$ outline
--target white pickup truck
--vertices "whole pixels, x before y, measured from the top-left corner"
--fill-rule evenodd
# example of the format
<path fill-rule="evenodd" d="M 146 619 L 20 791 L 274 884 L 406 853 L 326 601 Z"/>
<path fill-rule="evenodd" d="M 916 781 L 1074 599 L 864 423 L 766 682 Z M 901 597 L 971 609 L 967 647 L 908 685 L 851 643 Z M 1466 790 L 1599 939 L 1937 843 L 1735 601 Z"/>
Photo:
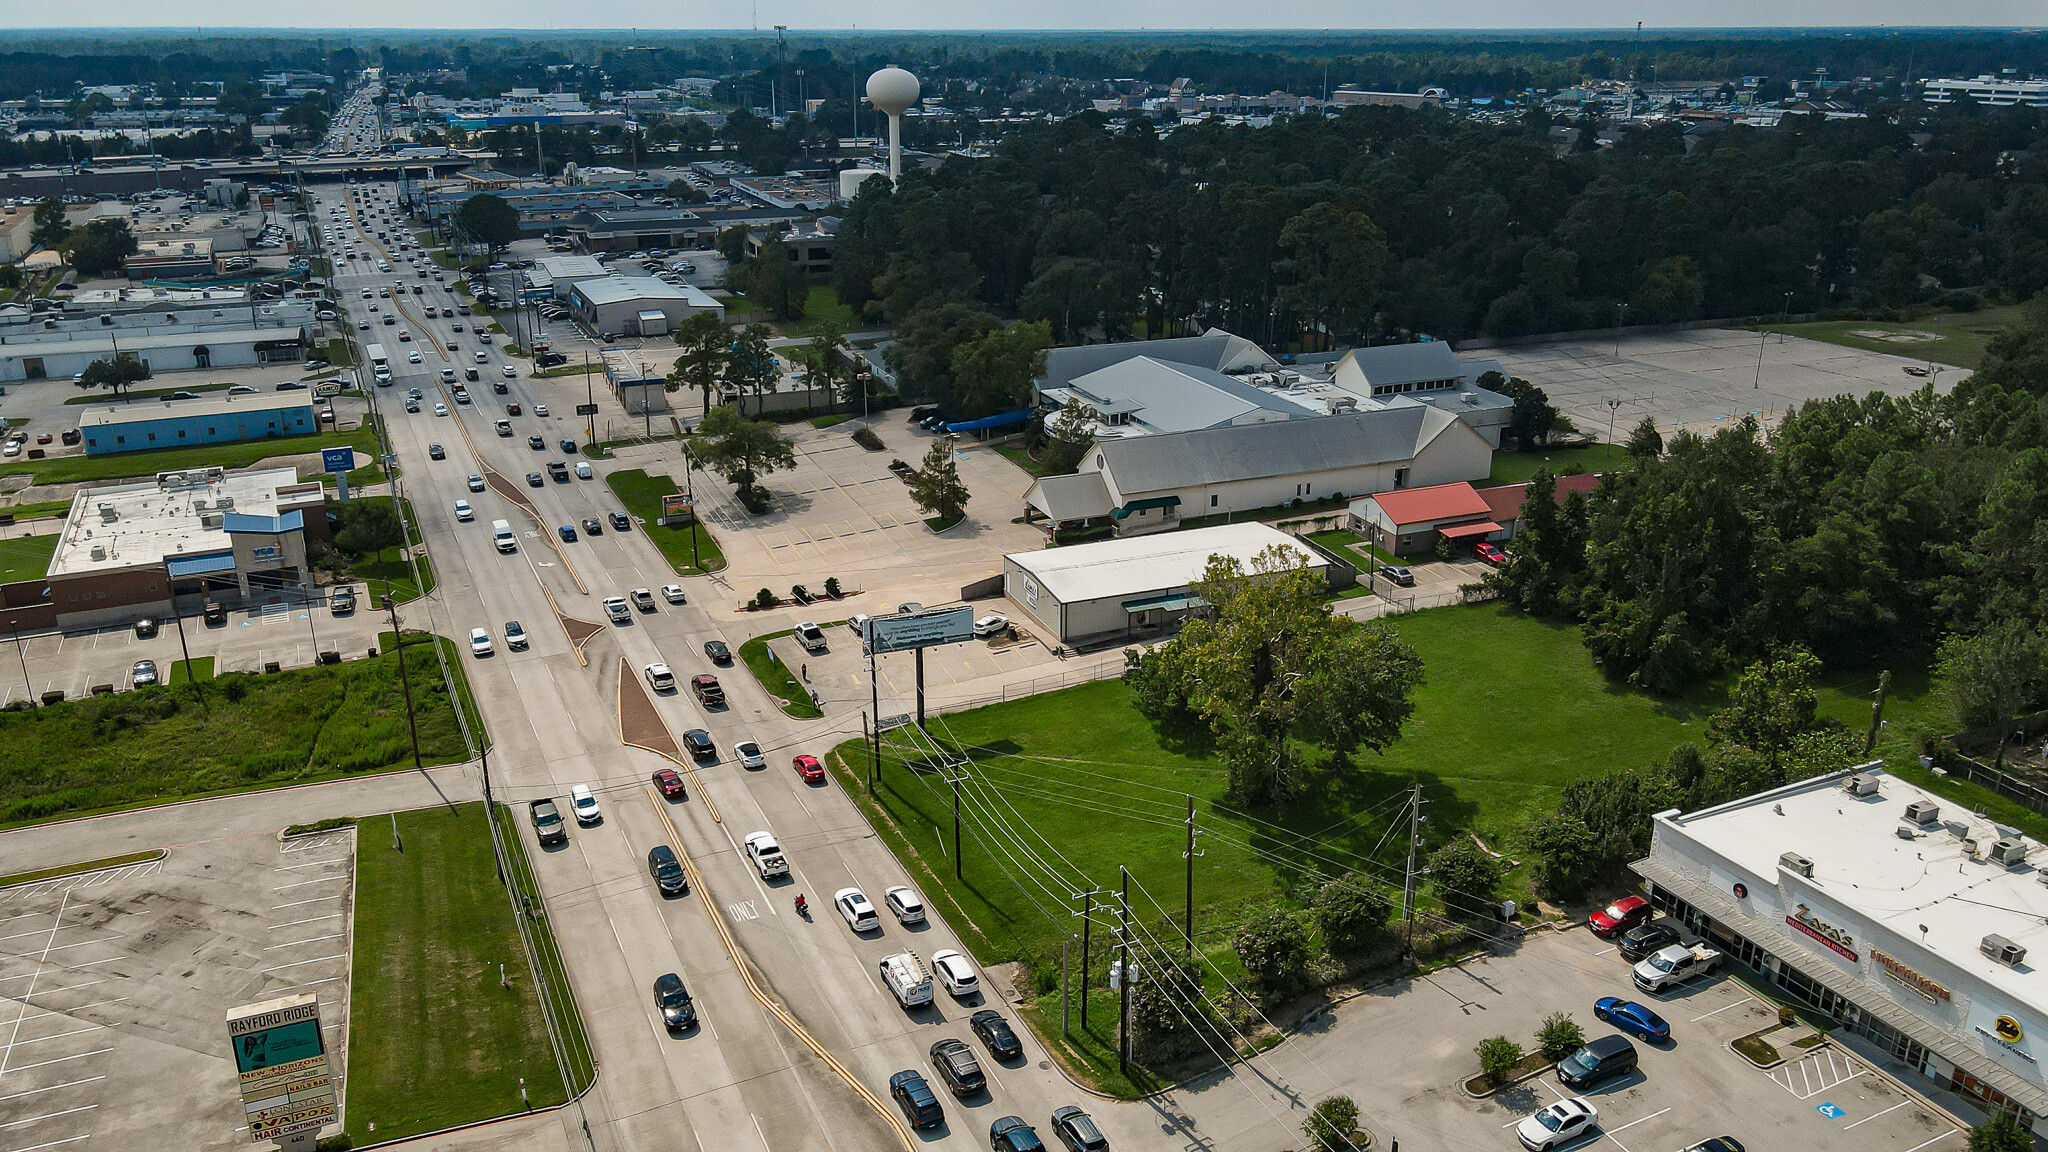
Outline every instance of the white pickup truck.
<path fill-rule="evenodd" d="M 1641 961 L 1633 968 L 1633 983 L 1640 990 L 1653 993 L 1661 992 L 1716 970 L 1723 957 L 1722 953 L 1705 945 L 1676 944 L 1665 947 Z"/>
<path fill-rule="evenodd" d="M 902 1007 L 909 1008 L 930 1004 L 933 999 L 933 981 L 930 973 L 920 958 L 912 951 L 883 957 L 878 966 L 882 979 Z"/>
<path fill-rule="evenodd" d="M 743 842 L 746 853 L 764 880 L 788 875 L 789 867 L 785 857 L 771 833 L 763 830 L 747 834 Z"/>

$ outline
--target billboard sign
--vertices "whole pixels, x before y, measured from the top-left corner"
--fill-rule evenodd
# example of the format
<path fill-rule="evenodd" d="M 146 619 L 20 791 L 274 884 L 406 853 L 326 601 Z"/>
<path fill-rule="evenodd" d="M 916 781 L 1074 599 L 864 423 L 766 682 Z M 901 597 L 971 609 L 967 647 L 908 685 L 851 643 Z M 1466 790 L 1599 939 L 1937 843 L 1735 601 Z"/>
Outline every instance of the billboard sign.
<path fill-rule="evenodd" d="M 576 405 L 575 410 L 576 414 L 585 416 L 598 414 L 598 406 L 593 403 L 584 403 Z"/>
<path fill-rule="evenodd" d="M 952 608 L 937 609 L 870 618 L 864 626 L 864 642 L 872 653 L 881 654 L 965 641 L 972 638 L 973 608 L 969 604 Z"/>
<path fill-rule="evenodd" d="M 693 502 L 690 493 L 673 493 L 662 496 L 661 516 L 664 524 L 687 525 L 695 522 Z"/>
<path fill-rule="evenodd" d="M 336 1092 L 324 1045 L 317 997 L 309 993 L 231 1009 L 226 1020 L 251 1142 L 263 1142 L 317 1130 L 337 1120 Z"/>
<path fill-rule="evenodd" d="M 345 447 L 322 448 L 322 459 L 323 471 L 327 473 L 345 473 L 353 470 L 355 466 L 353 448 Z"/>

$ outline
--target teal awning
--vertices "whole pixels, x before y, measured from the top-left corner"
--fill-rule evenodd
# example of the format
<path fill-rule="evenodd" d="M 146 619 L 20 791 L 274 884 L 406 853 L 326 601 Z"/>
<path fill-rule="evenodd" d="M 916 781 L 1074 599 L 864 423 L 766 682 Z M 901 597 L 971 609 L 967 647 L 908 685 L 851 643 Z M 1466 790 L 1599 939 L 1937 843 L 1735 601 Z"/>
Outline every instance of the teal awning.
<path fill-rule="evenodd" d="M 1209 603 L 1193 593 L 1170 593 L 1122 601 L 1121 606 L 1129 615 L 1152 610 L 1175 611 L 1206 607 Z"/>
<path fill-rule="evenodd" d="M 1112 511 L 1113 519 L 1122 520 L 1134 512 L 1147 509 L 1179 506 L 1181 501 L 1178 495 L 1152 498 L 1148 498 L 1132 501 Z"/>

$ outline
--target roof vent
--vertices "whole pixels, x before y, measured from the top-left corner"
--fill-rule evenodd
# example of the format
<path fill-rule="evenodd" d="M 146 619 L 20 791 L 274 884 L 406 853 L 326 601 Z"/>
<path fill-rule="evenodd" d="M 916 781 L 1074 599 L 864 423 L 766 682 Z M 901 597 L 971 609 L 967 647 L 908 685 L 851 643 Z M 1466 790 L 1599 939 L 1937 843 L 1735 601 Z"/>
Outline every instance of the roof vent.
<path fill-rule="evenodd" d="M 2014 967 L 2023 962 L 2026 954 L 2025 948 L 2000 935 L 1991 934 L 1985 936 L 1980 943 L 1980 952 L 1996 962 Z"/>
<path fill-rule="evenodd" d="M 1939 805 L 1929 800 L 1918 800 L 1908 805 L 1904 814 L 1904 820 L 1922 826 L 1934 823 L 1939 818 Z"/>
<path fill-rule="evenodd" d="M 1812 860 L 1797 853 L 1788 852 L 1781 855 L 1779 862 L 1780 867 L 1810 879 L 1813 874 L 1814 865 Z"/>
<path fill-rule="evenodd" d="M 1844 781 L 1843 788 L 1852 795 L 1861 796 L 1874 795 L 1878 793 L 1879 783 L 1875 777 L 1862 774 L 1858 774 L 1849 777 Z"/>
<path fill-rule="evenodd" d="M 2028 850 L 2024 840 L 2014 837 L 2008 837 L 1999 839 L 1992 847 L 1989 856 L 1992 861 L 2009 866 L 2023 864 Z"/>
<path fill-rule="evenodd" d="M 1894 830 L 1898 838 L 1908 840 L 1914 839 L 1922 830 L 1920 826 L 1911 822 L 1901 821 Z"/>
<path fill-rule="evenodd" d="M 1975 837 L 1963 836 L 1959 842 L 1966 857 L 1975 858 L 1978 852 L 1978 841 Z"/>

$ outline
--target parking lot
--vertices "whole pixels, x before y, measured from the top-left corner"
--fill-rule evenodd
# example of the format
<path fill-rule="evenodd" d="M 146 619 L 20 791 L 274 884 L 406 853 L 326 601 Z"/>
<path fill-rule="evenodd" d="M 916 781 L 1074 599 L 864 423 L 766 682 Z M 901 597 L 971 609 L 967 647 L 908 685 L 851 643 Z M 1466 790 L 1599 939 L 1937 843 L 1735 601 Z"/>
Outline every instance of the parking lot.
<path fill-rule="evenodd" d="M 174 849 L 166 859 L 0 890 L 0 1146 L 17 1152 L 74 1145 L 225 1149 L 248 1144 L 223 1022 L 228 1008 L 289 994 L 317 993 L 328 1048 L 340 1081 L 346 1046 L 354 832 L 344 831 L 285 843 L 265 833 Z"/>
<path fill-rule="evenodd" d="M 1716 1135 L 1734 1136 L 1751 1152 L 1961 1152 L 1963 1131 L 1862 1058 L 1833 1043 L 1795 1051 L 1778 1067 L 1761 1070 L 1729 1048 L 1728 1042 L 1776 1023 L 1776 1008 L 1727 975 L 1711 975 L 1667 997 L 1636 993 L 1619 954 L 1584 928 L 1534 935 L 1505 953 L 1373 989 L 1311 1022 L 1303 1032 L 1229 1077 L 1211 1077 L 1172 1093 L 1167 1111 L 1189 1106 L 1206 1118 L 1187 1147 L 1274 1149 L 1294 1146 L 1290 1128 L 1274 1123 L 1333 1091 L 1349 1094 L 1362 1106 L 1369 1126 L 1423 1149 L 1515 1149 L 1514 1127 L 1531 1112 L 1572 1095 L 1584 1095 L 1599 1112 L 1599 1128 L 1563 1148 L 1612 1146 L 1622 1152 L 1674 1152 Z M 1595 998 L 1622 995 L 1646 1004 L 1670 1022 L 1672 1039 L 1657 1047 L 1637 1039 L 1640 1067 L 1617 1079 L 1574 1094 L 1548 1072 L 1482 1099 L 1468 1098 L 1460 1085 L 1478 1072 L 1474 1048 L 1484 1038 L 1503 1034 L 1531 1049 L 1544 1016 L 1568 1011 L 1593 1039 L 1616 1031 L 1591 1015 Z M 1290 1101 L 1260 1075 L 1274 1073 L 1294 1090 Z"/>

